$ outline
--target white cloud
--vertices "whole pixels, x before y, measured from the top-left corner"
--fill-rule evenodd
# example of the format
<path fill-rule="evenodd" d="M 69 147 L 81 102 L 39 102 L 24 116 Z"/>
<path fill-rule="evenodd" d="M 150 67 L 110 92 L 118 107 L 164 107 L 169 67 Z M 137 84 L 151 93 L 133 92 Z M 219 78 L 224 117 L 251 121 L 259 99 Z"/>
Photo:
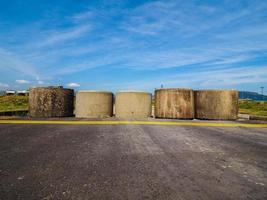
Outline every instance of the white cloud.
<path fill-rule="evenodd" d="M 64 76 L 79 73 L 83 76 L 82 71 L 86 74 L 89 69 L 96 68 L 108 70 L 118 69 L 131 70 L 141 70 L 145 72 L 149 70 L 159 70 L 159 79 L 154 82 L 149 81 L 141 87 L 152 87 L 166 80 L 166 84 L 175 85 L 183 84 L 188 85 L 194 84 L 209 87 L 216 85 L 238 84 L 263 81 L 267 73 L 259 70 L 257 75 L 250 75 L 254 70 L 254 66 L 250 66 L 245 75 L 242 68 L 231 75 L 232 71 L 213 71 L 226 67 L 231 68 L 240 66 L 247 61 L 259 60 L 266 57 L 267 43 L 267 22 L 262 22 L 264 13 L 266 7 L 257 3 L 250 3 L 256 6 L 239 6 L 240 2 L 229 5 L 230 9 L 225 9 L 224 4 L 196 4 L 191 1 L 181 1 L 173 0 L 167 1 L 159 0 L 146 3 L 133 8 L 127 8 L 120 6 L 107 10 L 104 5 L 102 10 L 93 9 L 64 18 L 57 22 L 59 26 L 54 26 L 52 22 L 59 19 L 51 19 L 51 27 L 41 23 L 36 30 L 30 31 L 30 39 L 25 42 L 17 43 L 13 46 L 7 46 L 6 51 L 0 51 L 0 72 L 6 69 L 34 75 L 35 69 L 43 73 L 41 78 L 48 85 L 48 75 L 55 82 L 59 80 L 64 82 Z M 173 74 L 182 74 L 180 78 L 163 76 L 168 74 L 173 70 Z M 7 35 L 13 35 L 14 39 L 20 41 L 18 32 L 12 32 Z M 68 87 L 79 87 L 78 83 L 68 83 Z M 34 83 L 42 85 L 43 81 L 36 79 Z M 190 68 L 190 74 L 185 74 L 183 70 Z M 137 82 L 144 80 L 136 77 Z M 153 71 L 149 78 L 153 79 Z M 135 82 L 131 88 L 136 88 Z M 94 34 L 87 34 L 94 30 Z M 110 23 L 114 26 L 105 26 Z M 120 82 L 115 87 L 120 87 Z M 9 53 L 7 49 L 14 51 Z M 180 67 L 180 71 L 174 69 Z M 25 76 L 25 79 L 32 79 Z M 201 74 L 205 78 L 199 77 Z"/>
<path fill-rule="evenodd" d="M 32 77 L 36 77 L 38 76 L 37 69 L 31 64 L 27 62 L 21 57 L 20 57 L 14 53 L 2 48 L 0 48 L 0 70 L 9 70 L 21 73 Z"/>
<path fill-rule="evenodd" d="M 0 87 L 4 88 L 8 88 L 10 86 L 8 84 L 2 83 L 0 81 Z"/>
<path fill-rule="evenodd" d="M 82 25 L 74 27 L 71 29 L 63 31 L 56 31 L 52 33 L 49 37 L 39 44 L 36 46 L 40 47 L 43 47 L 53 45 L 69 40 L 81 37 L 84 34 L 89 31 L 90 26 L 86 24 L 84 25 Z"/>
<path fill-rule="evenodd" d="M 183 73 L 179 75 L 174 75 L 168 79 L 172 81 L 166 81 L 166 83 L 171 84 L 184 84 L 189 86 L 192 85 L 197 85 L 200 87 L 207 88 L 207 87 L 211 88 L 218 87 L 235 86 L 239 84 L 260 83 L 266 83 L 267 77 L 267 69 L 265 66 L 254 68 L 252 71 L 252 66 L 243 66 L 245 67 L 234 68 L 214 69 L 210 68 L 209 70 L 201 70 L 194 72 L 188 73 Z"/>
<path fill-rule="evenodd" d="M 261 15 L 266 9 L 266 3 L 250 3 L 246 6 L 242 6 L 240 3 L 230 5 L 223 1 L 216 6 L 208 6 L 199 2 L 197 6 L 194 1 L 183 1 L 172 0 L 168 1 L 154 1 L 146 3 L 128 12 L 121 28 L 127 31 L 132 32 L 135 34 L 150 35 L 155 35 L 163 33 L 165 36 L 167 30 L 169 36 L 173 34 L 179 35 L 179 39 L 191 37 L 200 34 L 206 34 L 214 31 L 218 28 L 224 27 L 234 22 L 243 20 L 242 25 L 247 25 L 246 22 L 250 20 L 254 20 L 262 17 Z M 229 6 L 229 10 L 225 10 L 225 5 Z M 235 12 L 228 12 L 230 10 L 235 10 Z M 225 33 L 228 30 L 223 29 Z M 220 34 L 220 32 L 216 32 L 216 34 Z M 240 28 L 240 25 L 235 27 Z M 262 26 L 259 30 L 263 28 Z"/>
<path fill-rule="evenodd" d="M 193 72 L 180 72 L 179 74 L 167 75 L 163 75 L 156 77 L 151 77 L 146 79 L 134 81 L 131 80 L 113 84 L 104 84 L 100 86 L 107 87 L 111 90 L 132 90 L 148 90 L 152 91 L 155 87 L 159 88 L 162 83 L 166 88 L 170 87 L 189 88 L 200 89 L 205 88 L 209 88 L 214 89 L 223 88 L 234 89 L 239 87 L 243 84 L 261 84 L 265 85 L 267 82 L 267 67 L 265 66 L 255 68 L 252 70 L 252 66 L 243 66 L 245 67 L 233 68 L 229 67 L 229 68 L 216 69 L 210 68 L 207 70 L 200 69 Z"/>
<path fill-rule="evenodd" d="M 16 83 L 21 84 L 26 84 L 31 83 L 27 80 L 16 80 Z"/>
<path fill-rule="evenodd" d="M 90 11 L 82 12 L 84 13 L 79 13 L 71 17 L 71 18 L 74 22 L 79 23 L 85 20 L 91 19 L 89 18 L 93 16 L 94 16 L 94 12 L 89 10 Z"/>
<path fill-rule="evenodd" d="M 46 72 L 52 75 L 58 74 L 63 75 L 84 71 L 93 68 L 101 68 L 109 66 L 117 66 L 127 69 L 153 70 L 182 67 L 186 65 L 194 65 L 206 62 L 210 66 L 244 62 L 255 57 L 252 51 L 262 50 L 267 48 L 265 37 L 260 37 L 259 41 L 255 39 L 251 40 L 247 38 L 248 34 L 240 34 L 240 30 L 245 30 L 256 34 L 260 29 L 255 30 L 253 26 L 248 26 L 245 22 L 243 26 L 238 26 L 234 29 L 224 29 L 221 32 L 221 27 L 228 26 L 236 20 L 240 20 L 252 14 L 257 18 L 261 18 L 253 13 L 254 8 L 249 12 L 245 9 L 235 13 L 230 13 L 226 11 L 220 6 L 211 6 L 203 5 L 199 7 L 191 3 L 180 3 L 176 1 L 157 1 L 146 3 L 134 9 L 124 10 L 122 9 L 119 13 L 124 15 L 123 20 L 119 22 L 116 28 L 107 32 L 103 32 L 99 40 L 78 45 L 61 48 L 55 47 L 55 50 L 46 55 L 51 60 L 59 60 L 70 55 L 72 58 L 69 63 L 63 64 L 57 69 L 52 67 Z M 72 16 L 75 19 L 83 21 L 93 17 L 100 18 L 97 14 L 91 11 Z M 141 33 L 141 35 L 153 35 L 148 40 L 135 40 L 131 34 L 138 35 L 137 33 Z M 101 12 L 102 19 L 112 19 L 107 12 Z M 194 37 L 199 35 L 205 39 L 199 40 Z M 233 37 L 232 34 L 237 34 L 240 38 Z M 101 27 L 101 23 L 92 25 Z M 156 34 L 160 39 L 155 39 Z M 119 42 L 115 41 L 119 37 Z"/>
<path fill-rule="evenodd" d="M 76 87 L 80 87 L 80 84 L 76 83 L 72 83 L 74 82 L 66 84 L 68 87 L 72 87 L 72 88 Z"/>

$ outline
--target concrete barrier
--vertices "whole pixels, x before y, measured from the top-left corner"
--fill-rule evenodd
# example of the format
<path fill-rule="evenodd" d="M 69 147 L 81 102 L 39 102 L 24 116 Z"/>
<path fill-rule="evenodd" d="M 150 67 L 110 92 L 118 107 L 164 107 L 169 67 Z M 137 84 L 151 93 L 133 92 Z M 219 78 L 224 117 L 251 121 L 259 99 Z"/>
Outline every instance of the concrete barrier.
<path fill-rule="evenodd" d="M 66 89 L 62 87 L 40 87 L 38 88 L 34 88 L 30 89 L 29 96 L 29 116 L 32 117 L 64 117 L 73 116 L 73 105 L 74 91 L 71 89 Z"/>
<path fill-rule="evenodd" d="M 116 117 L 137 118 L 141 118 L 150 117 L 151 115 L 151 106 L 152 96 L 150 93 L 144 92 L 120 92 L 116 94 L 115 107 L 116 110 L 115 115 Z"/>
<path fill-rule="evenodd" d="M 194 90 L 195 106 L 195 118 L 200 119 L 204 119 L 225 120 L 235 120 L 237 119 L 238 109 L 238 91 L 234 90 L 196 90 L 195 92 Z"/>
<path fill-rule="evenodd" d="M 169 88 L 171 89 L 161 89 L 155 90 L 155 117 L 160 118 L 165 118 L 184 119 L 193 119 L 194 117 L 194 103 L 193 90 L 189 89 Z"/>
<path fill-rule="evenodd" d="M 113 113 L 113 95 L 111 92 L 95 91 L 79 91 L 76 95 L 76 97 L 75 116 L 78 118 L 99 118 L 112 117 Z"/>

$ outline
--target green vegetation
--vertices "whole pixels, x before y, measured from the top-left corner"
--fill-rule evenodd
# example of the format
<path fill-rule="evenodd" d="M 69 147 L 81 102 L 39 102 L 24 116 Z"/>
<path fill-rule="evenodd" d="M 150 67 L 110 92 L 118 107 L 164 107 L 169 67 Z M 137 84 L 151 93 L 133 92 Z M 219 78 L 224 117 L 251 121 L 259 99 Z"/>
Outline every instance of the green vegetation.
<path fill-rule="evenodd" d="M 15 111 L 21 111 L 28 110 L 28 96 L 15 96 L 11 95 L 13 96 L 0 96 L 0 112 Z"/>
<path fill-rule="evenodd" d="M 240 100 L 239 103 L 239 113 L 244 114 L 258 115 L 263 116 L 267 116 L 267 102 L 261 101 L 256 101 L 244 100 Z"/>

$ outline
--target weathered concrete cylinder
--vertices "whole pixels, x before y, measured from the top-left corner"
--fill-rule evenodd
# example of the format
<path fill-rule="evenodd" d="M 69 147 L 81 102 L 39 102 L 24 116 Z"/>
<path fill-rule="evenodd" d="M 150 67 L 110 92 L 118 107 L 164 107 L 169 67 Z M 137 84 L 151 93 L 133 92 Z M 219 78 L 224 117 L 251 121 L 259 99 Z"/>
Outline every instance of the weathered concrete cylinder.
<path fill-rule="evenodd" d="M 198 119 L 204 119 L 225 120 L 233 120 L 237 119 L 238 109 L 238 91 L 234 90 L 196 90 L 195 92 L 194 90 L 195 104 L 195 117 Z"/>
<path fill-rule="evenodd" d="M 73 116 L 73 108 L 74 90 L 70 89 L 66 89 L 60 86 L 58 87 L 42 87 L 34 88 L 30 89 L 29 96 L 29 116 L 32 117 L 62 117 Z"/>
<path fill-rule="evenodd" d="M 97 91 L 79 91 L 76 95 L 76 99 L 75 116 L 79 118 L 99 118 L 112 117 L 113 113 L 113 93 L 109 92 Z"/>
<path fill-rule="evenodd" d="M 160 118 L 165 118 L 184 119 L 193 119 L 194 117 L 194 97 L 193 90 L 189 89 L 169 88 L 171 89 L 161 89 L 155 90 L 155 117 Z"/>
<path fill-rule="evenodd" d="M 151 106 L 152 96 L 150 93 L 144 92 L 120 92 L 116 94 L 115 107 L 115 116 L 118 117 L 141 118 L 150 117 L 151 115 Z"/>

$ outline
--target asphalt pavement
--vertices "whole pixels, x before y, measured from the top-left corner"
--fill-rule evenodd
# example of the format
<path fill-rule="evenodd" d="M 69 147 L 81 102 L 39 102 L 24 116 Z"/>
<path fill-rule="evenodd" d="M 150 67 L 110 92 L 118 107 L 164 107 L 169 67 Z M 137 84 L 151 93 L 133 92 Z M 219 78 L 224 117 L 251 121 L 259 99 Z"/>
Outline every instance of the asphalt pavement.
<path fill-rule="evenodd" d="M 225 127 L 146 125 L 135 124 L 113 125 L 77 125 L 52 124 L 48 125 L 40 124 L 0 124 L 0 200 L 17 199 L 123 199 L 176 199 L 267 199 L 267 128 Z"/>

